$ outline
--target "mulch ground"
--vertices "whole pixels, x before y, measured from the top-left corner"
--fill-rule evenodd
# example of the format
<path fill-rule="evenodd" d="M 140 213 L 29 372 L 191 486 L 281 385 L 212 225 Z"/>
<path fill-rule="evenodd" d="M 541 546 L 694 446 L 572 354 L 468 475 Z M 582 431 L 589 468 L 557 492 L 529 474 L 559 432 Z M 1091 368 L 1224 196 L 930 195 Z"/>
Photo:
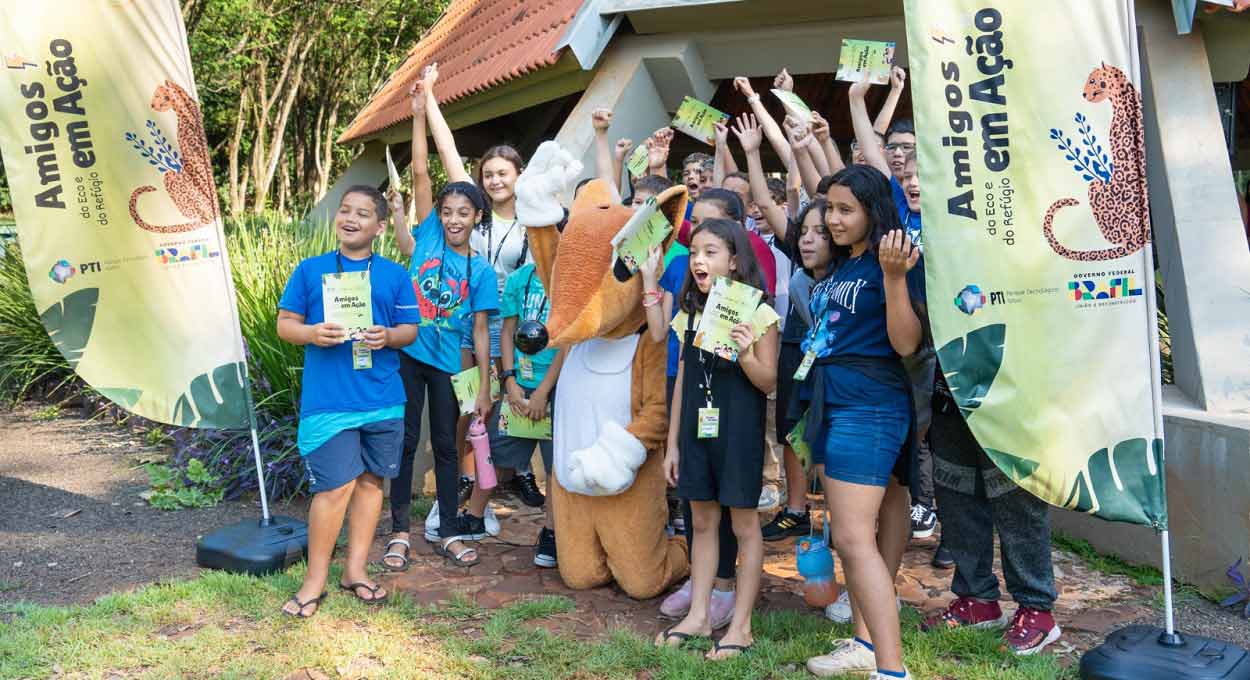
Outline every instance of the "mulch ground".
<path fill-rule="evenodd" d="M 110 422 L 83 420 L 70 413 L 50 421 L 35 419 L 35 405 L 0 412 L 0 495 L 6 506 L 0 517 L 0 603 L 27 602 L 54 604 L 86 603 L 103 594 L 198 574 L 193 548 L 200 534 L 261 513 L 256 502 L 227 502 L 209 509 L 168 512 L 150 508 L 138 495 L 146 489 L 146 475 L 138 463 L 161 453 L 145 446 L 142 437 Z M 503 526 L 499 539 L 481 543 L 482 564 L 470 569 L 453 568 L 435 554 L 415 526 L 412 567 L 405 573 L 381 576 L 382 582 L 423 602 L 442 602 L 464 593 L 486 609 L 536 595 L 563 595 L 576 601 L 575 611 L 546 619 L 540 625 L 581 638 L 593 638 L 623 626 L 651 636 L 665 625 L 658 617 L 659 599 L 637 603 L 611 587 L 576 592 L 564 587 L 556 570 L 537 569 L 531 561 L 542 514 L 505 494 L 492 501 Z M 1092 571 L 1071 554 L 1053 552 L 1059 593 L 1055 613 L 1065 633 L 1052 652 L 1073 662 L 1114 629 L 1131 622 L 1158 623 L 1157 590 L 1134 585 L 1129 579 Z M 926 613 L 949 603 L 949 573 L 929 566 L 936 538 L 913 543 L 900 574 L 899 593 L 904 602 Z M 760 608 L 811 611 L 802 601 L 802 582 L 794 568 L 794 541 L 768 543 Z M 1250 646 L 1250 624 L 1204 600 L 1190 596 L 1177 603 L 1182 630 Z M 275 506 L 275 513 L 304 518 L 307 500 Z M 379 558 L 385 537 L 380 536 L 373 553 Z"/>

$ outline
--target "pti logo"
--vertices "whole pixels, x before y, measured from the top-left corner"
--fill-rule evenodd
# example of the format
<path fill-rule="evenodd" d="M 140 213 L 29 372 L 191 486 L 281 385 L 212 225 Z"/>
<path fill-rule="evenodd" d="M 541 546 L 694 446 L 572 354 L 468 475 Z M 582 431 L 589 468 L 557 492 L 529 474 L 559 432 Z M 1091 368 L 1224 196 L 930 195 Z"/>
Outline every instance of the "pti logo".
<path fill-rule="evenodd" d="M 957 308 L 964 313 L 970 316 L 987 304 L 987 298 L 977 285 L 969 284 L 962 289 L 954 299 L 954 303 Z"/>
<path fill-rule="evenodd" d="M 59 284 L 64 284 L 76 273 L 76 269 L 68 260 L 62 259 L 54 264 L 49 272 L 49 277 Z"/>

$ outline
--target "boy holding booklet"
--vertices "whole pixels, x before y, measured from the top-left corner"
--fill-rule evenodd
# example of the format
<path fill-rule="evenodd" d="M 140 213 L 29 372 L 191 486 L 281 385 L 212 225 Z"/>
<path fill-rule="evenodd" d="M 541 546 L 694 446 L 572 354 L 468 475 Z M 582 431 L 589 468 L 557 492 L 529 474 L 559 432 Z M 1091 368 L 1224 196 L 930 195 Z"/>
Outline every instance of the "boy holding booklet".
<path fill-rule="evenodd" d="M 290 277 L 279 303 L 277 330 L 280 339 L 305 348 L 298 442 L 314 496 L 309 513 L 308 569 L 302 587 L 281 609 L 287 615 L 304 619 L 315 614 L 324 598 L 330 559 L 345 516 L 350 506 L 347 556 L 340 586 L 368 604 L 381 604 L 389 595 L 366 575 L 366 560 L 382 507 L 382 479 L 398 475 L 404 428 L 405 390 L 399 374 L 399 350 L 414 340 L 419 319 L 417 302 L 404 267 L 373 253 L 372 242 L 383 231 L 390 207 L 380 192 L 370 186 L 349 187 L 334 218 L 339 244 L 338 250 L 302 261 Z M 357 332 L 351 336 L 343 324 L 350 324 Z"/>

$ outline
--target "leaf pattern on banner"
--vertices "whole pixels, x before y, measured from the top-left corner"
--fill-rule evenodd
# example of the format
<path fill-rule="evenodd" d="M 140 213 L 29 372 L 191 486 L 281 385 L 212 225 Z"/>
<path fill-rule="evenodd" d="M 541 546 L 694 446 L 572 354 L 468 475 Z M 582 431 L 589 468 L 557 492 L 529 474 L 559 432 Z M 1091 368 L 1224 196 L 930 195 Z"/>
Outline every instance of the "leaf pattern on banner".
<path fill-rule="evenodd" d="M 987 455 L 997 467 L 1005 473 L 1014 483 L 1019 484 L 1034 473 L 1040 466 L 1039 462 L 1023 458 L 990 448 L 983 448 Z"/>
<path fill-rule="evenodd" d="M 243 368 L 239 361 L 218 366 L 210 372 L 199 375 L 192 379 L 187 392 L 180 396 L 174 406 L 172 422 L 180 426 L 204 428 L 244 428 L 248 426 L 247 409 L 247 396 L 240 378 Z"/>
<path fill-rule="evenodd" d="M 41 313 L 40 318 L 51 339 L 72 368 L 76 370 L 77 365 L 81 359 L 89 340 L 94 323 L 99 294 L 99 288 L 88 288 L 73 292 Z"/>
<path fill-rule="evenodd" d="M 996 377 L 1003 360 L 1006 330 L 1006 324 L 992 324 L 974 330 L 962 338 L 955 338 L 938 350 L 940 364 L 953 397 L 959 406 L 962 415 L 966 418 L 981 404 Z"/>
<path fill-rule="evenodd" d="M 142 395 L 142 390 L 130 388 L 97 388 L 94 390 L 115 403 L 129 410 L 133 410 L 133 408 Z"/>
<path fill-rule="evenodd" d="M 1091 455 L 1062 505 L 1066 508 L 1095 515 L 1103 519 L 1149 525 L 1164 530 L 1168 524 L 1165 497 L 1163 439 L 1156 439 L 1149 445 L 1145 438 L 1137 438 L 1119 442 L 1110 453 L 1104 448 Z"/>

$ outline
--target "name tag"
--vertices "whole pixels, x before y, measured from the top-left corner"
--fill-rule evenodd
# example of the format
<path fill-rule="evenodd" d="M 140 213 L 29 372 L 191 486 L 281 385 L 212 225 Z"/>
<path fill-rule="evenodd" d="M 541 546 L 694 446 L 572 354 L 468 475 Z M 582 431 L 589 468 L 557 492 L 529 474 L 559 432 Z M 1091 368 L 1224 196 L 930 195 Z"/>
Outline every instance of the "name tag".
<path fill-rule="evenodd" d="M 698 423 L 697 438 L 702 439 L 714 439 L 719 437 L 719 408 L 706 407 L 698 409 Z"/>
<path fill-rule="evenodd" d="M 533 360 L 530 356 L 520 355 L 518 362 L 518 375 L 522 380 L 533 381 L 535 376 Z"/>
<path fill-rule="evenodd" d="M 352 344 L 352 354 L 353 368 L 356 370 L 366 370 L 372 368 L 372 350 L 362 341 L 354 341 Z"/>
<path fill-rule="evenodd" d="M 796 371 L 793 377 L 795 381 L 801 382 L 805 381 L 816 359 L 815 353 L 809 350 L 805 354 L 802 362 Z"/>

